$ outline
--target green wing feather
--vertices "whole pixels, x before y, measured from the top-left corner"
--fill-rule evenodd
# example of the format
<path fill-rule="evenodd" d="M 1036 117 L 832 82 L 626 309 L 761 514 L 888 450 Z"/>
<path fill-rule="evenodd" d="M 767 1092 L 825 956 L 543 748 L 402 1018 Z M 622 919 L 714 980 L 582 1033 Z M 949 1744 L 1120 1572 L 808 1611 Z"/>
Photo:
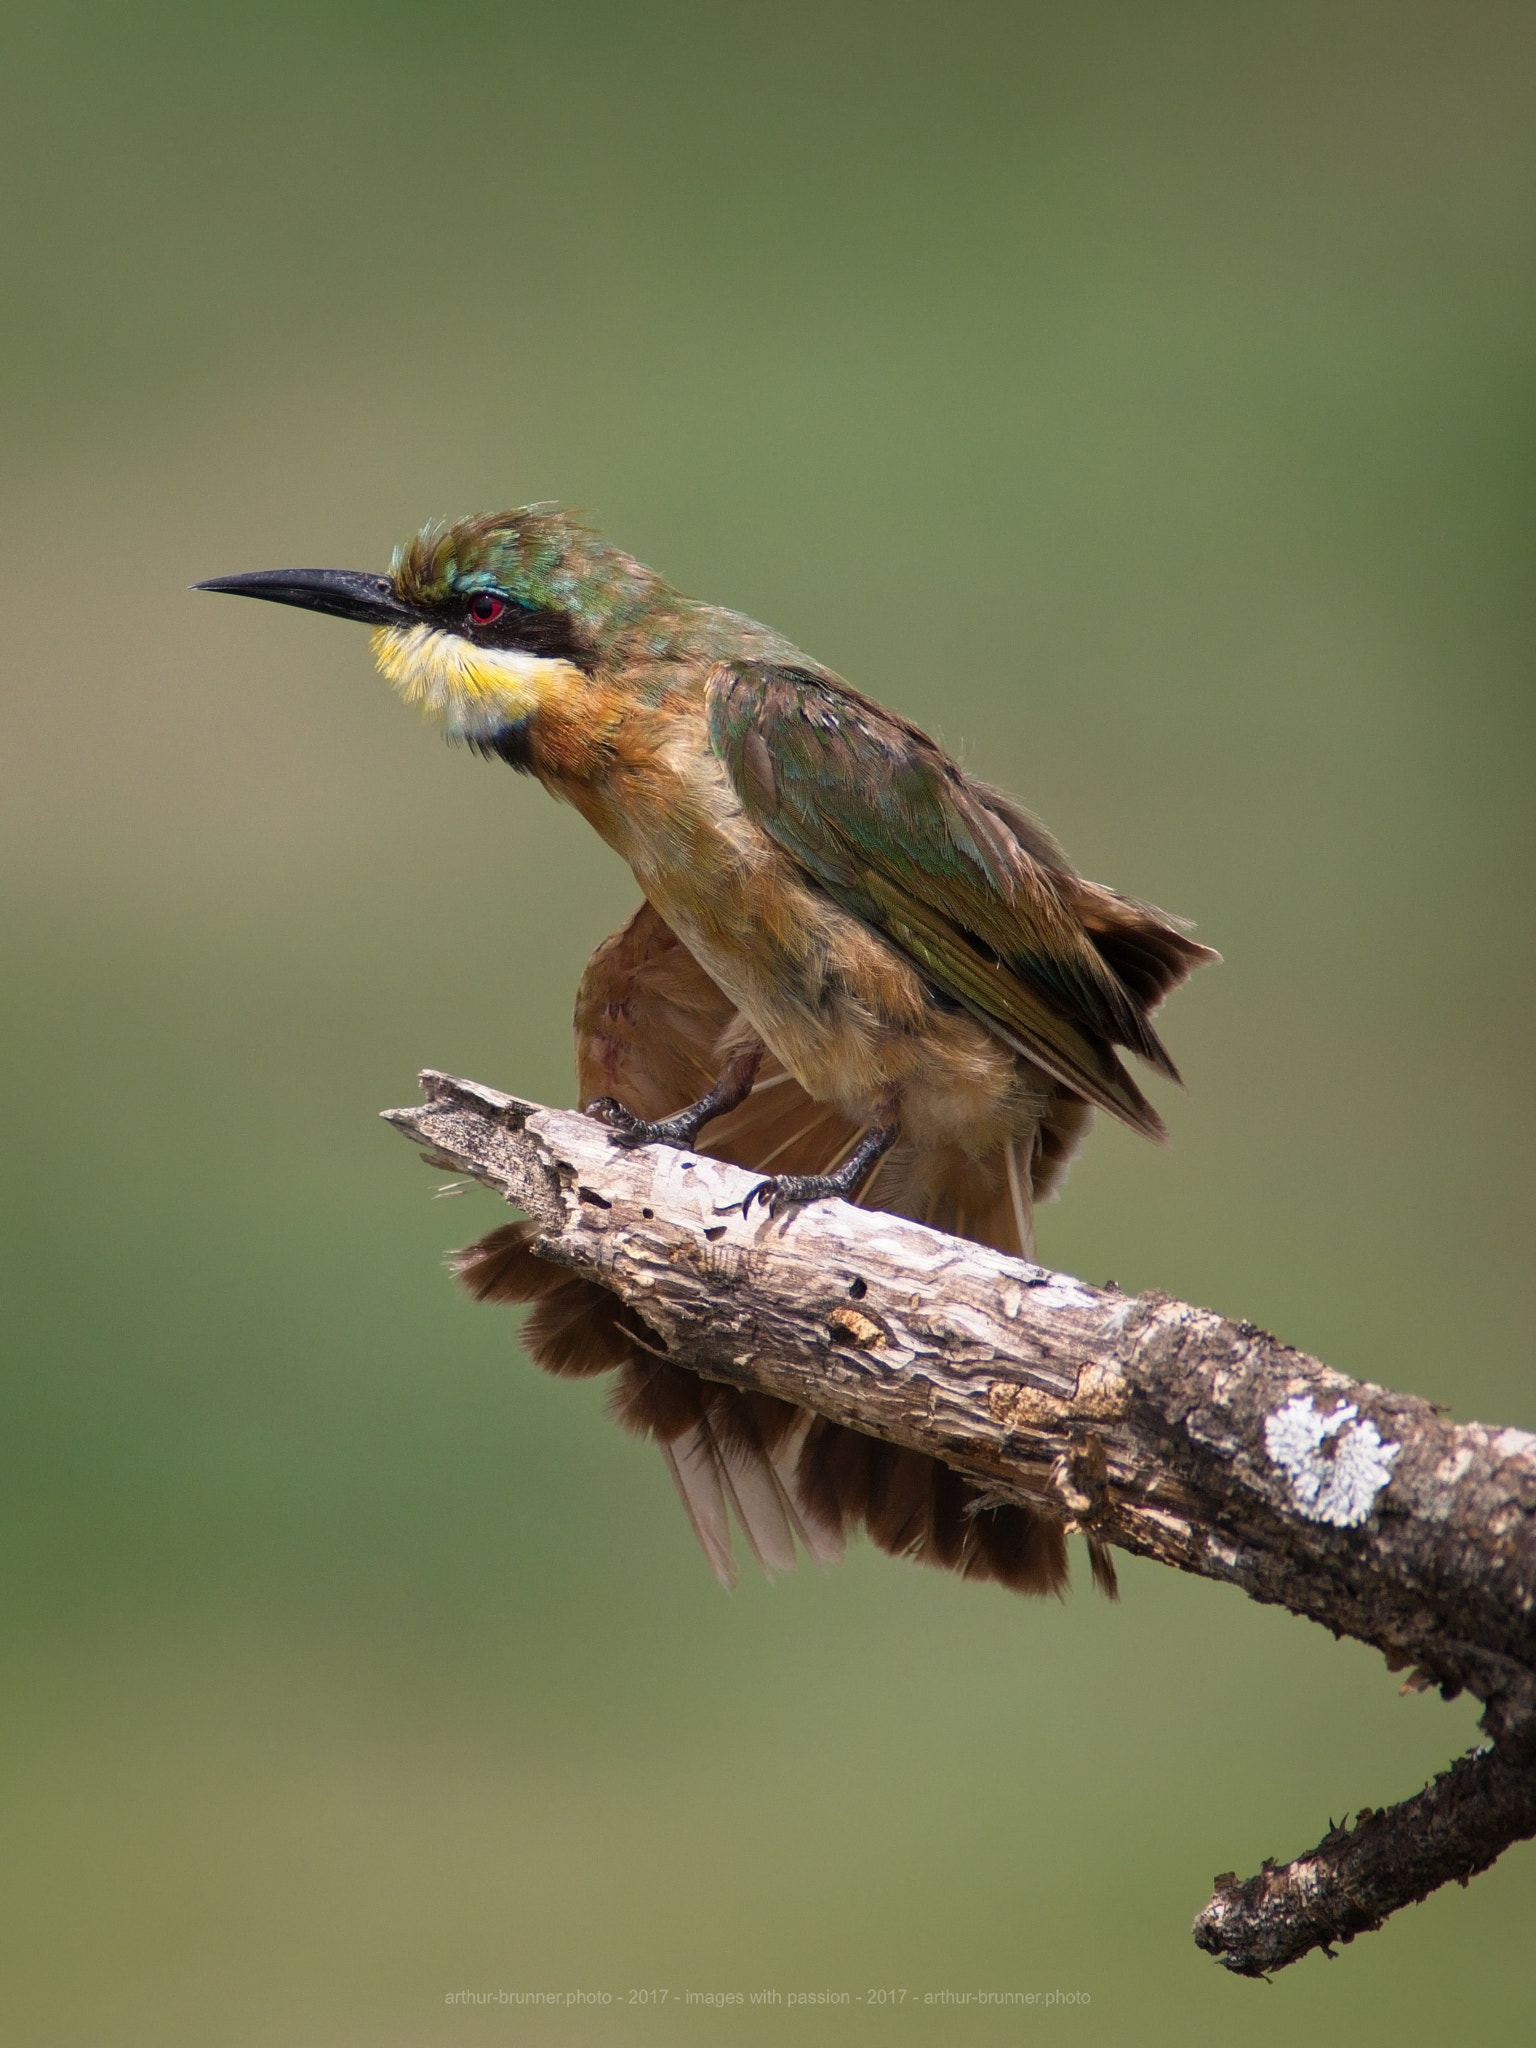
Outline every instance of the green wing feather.
<path fill-rule="evenodd" d="M 880 932 L 942 990 L 1055 1077 L 1147 1135 L 1162 1135 L 1162 1123 L 1110 1048 L 1124 1045 L 1176 1080 L 1178 1075 L 1138 1000 L 1109 965 L 1078 914 L 1075 898 L 1086 890 L 1045 836 L 978 784 L 917 728 L 842 685 L 803 669 L 741 661 L 714 669 L 707 690 L 711 740 L 747 812 L 843 906 Z M 1172 982 L 1209 954 L 1158 918 L 1157 935 L 1189 956 Z M 1124 905 L 1149 920 L 1158 914 Z"/>

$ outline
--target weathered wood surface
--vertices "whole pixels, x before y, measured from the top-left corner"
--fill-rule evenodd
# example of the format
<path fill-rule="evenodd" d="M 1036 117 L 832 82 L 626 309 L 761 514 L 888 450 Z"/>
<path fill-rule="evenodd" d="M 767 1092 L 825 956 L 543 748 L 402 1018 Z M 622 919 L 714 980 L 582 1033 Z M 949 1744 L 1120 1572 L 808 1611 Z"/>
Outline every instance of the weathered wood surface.
<path fill-rule="evenodd" d="M 1254 1327 L 1166 1297 L 1104 1290 L 879 1212 L 824 1201 L 774 1217 L 742 1203 L 760 1177 L 700 1156 L 659 1147 L 621 1148 L 600 1123 L 429 1071 L 421 1077 L 426 1107 L 385 1113 L 439 1162 L 484 1180 L 544 1226 L 539 1254 L 605 1285 L 636 1307 L 667 1357 L 708 1377 L 777 1394 L 853 1428 L 934 1454 L 1005 1499 L 1025 1500 L 1130 1551 L 1218 1580 L 1374 1645 L 1416 1682 L 1479 1696 L 1490 1745 L 1405 1804 L 1328 1837 L 1312 1855 L 1240 1884 L 1225 1880 L 1196 1921 L 1196 1939 L 1233 1970 L 1256 1975 L 1367 1928 L 1452 1877 L 1464 1878 L 1536 1826 L 1536 1437 L 1517 1430 L 1453 1423 L 1428 1402 L 1350 1379 Z"/>

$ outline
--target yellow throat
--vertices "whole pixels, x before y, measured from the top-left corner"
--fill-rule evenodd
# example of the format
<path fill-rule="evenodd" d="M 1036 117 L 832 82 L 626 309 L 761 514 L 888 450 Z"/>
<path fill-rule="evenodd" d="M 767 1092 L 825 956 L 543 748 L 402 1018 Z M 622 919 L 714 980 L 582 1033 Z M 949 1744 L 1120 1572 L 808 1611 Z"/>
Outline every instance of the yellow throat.
<path fill-rule="evenodd" d="M 581 674 L 568 662 L 515 649 L 488 648 L 446 630 L 424 625 L 377 627 L 370 636 L 377 666 L 402 699 L 454 738 L 473 740 L 529 719 L 551 691 L 579 683 Z"/>

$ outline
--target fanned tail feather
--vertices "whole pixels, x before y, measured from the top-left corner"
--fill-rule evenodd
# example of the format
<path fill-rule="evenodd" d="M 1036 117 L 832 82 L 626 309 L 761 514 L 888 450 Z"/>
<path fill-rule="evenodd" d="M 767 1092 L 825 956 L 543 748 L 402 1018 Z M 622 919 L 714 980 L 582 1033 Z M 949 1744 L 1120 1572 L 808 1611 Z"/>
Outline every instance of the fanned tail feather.
<path fill-rule="evenodd" d="M 529 1305 L 522 1338 L 535 1363 L 560 1376 L 618 1373 L 610 1410 L 627 1429 L 656 1439 L 701 1548 L 722 1585 L 735 1584 L 731 1518 L 765 1570 L 793 1569 L 797 1544 L 821 1563 L 840 1559 L 848 1532 L 862 1526 L 884 1551 L 1034 1594 L 1061 1593 L 1067 1581 L 1066 1542 L 1058 1519 L 1017 1504 L 989 1502 L 979 1488 L 935 1458 L 859 1434 L 768 1396 L 709 1382 L 664 1360 L 645 1324 L 612 1293 L 535 1257 L 536 1224 L 511 1222 L 453 1257 L 454 1271 L 477 1300 Z M 580 1100 L 611 1094 L 643 1118 L 666 1117 L 707 1091 L 742 1029 L 733 1006 L 649 905 L 642 905 L 626 927 L 598 948 L 584 976 L 575 1009 Z M 1093 1115 L 1091 1105 L 1058 1083 L 1046 1103 L 1029 1157 L 1022 1145 L 979 1162 L 956 1147 L 896 1146 L 874 1170 L 857 1199 L 1019 1256 L 1034 1257 L 1033 1205 L 1054 1195 Z M 745 1102 L 707 1127 L 700 1149 L 753 1170 L 813 1174 L 830 1170 L 859 1138 L 859 1128 L 838 1110 L 812 1101 L 769 1053 Z M 1114 1566 L 1096 1539 L 1089 1552 L 1095 1584 L 1111 1592 Z"/>
<path fill-rule="evenodd" d="M 797 1541 L 812 1557 L 824 1562 L 841 1555 L 841 1546 L 813 1519 L 807 1521 L 792 1489 L 791 1478 L 765 1448 L 756 1431 L 745 1434 L 742 1423 L 751 1421 L 730 1398 L 739 1390 L 720 1388 L 695 1423 L 674 1440 L 657 1439 L 691 1524 L 715 1576 L 728 1591 L 735 1585 L 736 1569 L 730 1537 L 730 1517 L 734 1517 L 756 1561 L 766 1573 L 795 1570 Z"/>
<path fill-rule="evenodd" d="M 1118 1576 L 1112 1550 L 1101 1538 L 1090 1533 L 1085 1537 L 1092 1579 L 1098 1591 L 1111 1601 L 1119 1600 Z"/>
<path fill-rule="evenodd" d="M 658 1444 L 696 1537 L 715 1576 L 727 1591 L 735 1588 L 736 1568 L 719 1463 L 704 1425 L 698 1425 L 673 1442 L 662 1440 Z"/>
<path fill-rule="evenodd" d="M 798 1467 L 799 1491 L 809 1510 L 828 1523 L 865 1528 L 876 1545 L 889 1554 L 956 1570 L 966 1577 L 994 1580 L 1026 1594 L 1062 1592 L 1067 1580 L 1066 1550 L 1058 1521 L 1015 1504 L 986 1505 L 978 1489 L 942 1463 L 910 1449 L 891 1445 L 817 1418 L 812 1421 Z"/>
<path fill-rule="evenodd" d="M 771 1397 L 706 1381 L 655 1356 L 631 1355 L 621 1368 L 611 1405 L 615 1418 L 633 1432 L 652 1437 L 661 1445 L 688 1516 L 715 1574 L 728 1588 L 736 1579 L 729 1539 L 728 1507 L 759 1564 L 768 1571 L 795 1569 L 797 1539 L 814 1556 L 824 1544 L 807 1524 L 778 1464 L 784 1446 L 801 1433 L 802 1412 Z"/>
<path fill-rule="evenodd" d="M 531 1307 L 522 1329 L 523 1343 L 542 1370 L 561 1377 L 591 1377 L 625 1365 L 644 1338 L 644 1327 L 617 1295 L 536 1257 L 531 1250 L 539 1226 L 526 1221 L 503 1225 L 474 1244 L 449 1256 L 451 1270 L 476 1301 Z"/>

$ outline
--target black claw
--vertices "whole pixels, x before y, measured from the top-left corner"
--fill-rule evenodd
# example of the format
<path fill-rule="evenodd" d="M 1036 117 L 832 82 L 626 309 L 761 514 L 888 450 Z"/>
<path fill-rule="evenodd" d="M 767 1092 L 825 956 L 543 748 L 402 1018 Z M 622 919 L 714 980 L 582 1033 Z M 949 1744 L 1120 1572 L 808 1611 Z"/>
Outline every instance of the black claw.
<path fill-rule="evenodd" d="M 769 1215 L 776 1218 L 782 1208 L 827 1199 L 852 1197 L 878 1160 L 888 1151 L 899 1133 L 896 1126 L 888 1126 L 869 1131 L 842 1166 L 832 1173 L 816 1175 L 774 1175 L 754 1185 L 740 1204 L 742 1215 L 746 1219 L 754 1202 L 761 1202 Z"/>
<path fill-rule="evenodd" d="M 843 1195 L 846 1191 L 832 1175 L 785 1175 L 770 1177 L 756 1184 L 749 1192 L 740 1205 L 744 1217 L 748 1216 L 753 1202 L 760 1202 L 771 1217 L 777 1217 L 781 1210 L 788 1207 Z"/>
<path fill-rule="evenodd" d="M 629 1148 L 655 1143 L 691 1150 L 705 1119 L 685 1113 L 654 1121 L 636 1117 L 614 1098 L 604 1097 L 587 1104 L 584 1113 L 608 1125 L 615 1141 Z"/>
<path fill-rule="evenodd" d="M 603 1096 L 584 1105 L 583 1114 L 608 1125 L 615 1135 L 627 1135 L 640 1125 L 641 1120 L 635 1117 L 614 1098 Z"/>
<path fill-rule="evenodd" d="M 612 1097 L 602 1097 L 586 1105 L 584 1113 L 608 1125 L 616 1142 L 631 1148 L 655 1143 L 691 1151 L 705 1125 L 738 1106 L 747 1097 L 762 1056 L 761 1045 L 749 1045 L 738 1052 L 710 1091 L 703 1098 L 667 1118 L 651 1121 L 636 1116 Z"/>

